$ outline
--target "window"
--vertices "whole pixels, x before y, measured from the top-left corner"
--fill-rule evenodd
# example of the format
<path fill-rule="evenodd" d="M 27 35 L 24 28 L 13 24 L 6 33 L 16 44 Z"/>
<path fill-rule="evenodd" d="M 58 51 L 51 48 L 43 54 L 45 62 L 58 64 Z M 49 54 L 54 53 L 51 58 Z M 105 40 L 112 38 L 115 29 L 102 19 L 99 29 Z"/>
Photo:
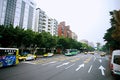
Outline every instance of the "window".
<path fill-rule="evenodd" d="M 114 58 L 114 63 L 119 64 L 120 66 L 120 55 L 115 55 Z"/>

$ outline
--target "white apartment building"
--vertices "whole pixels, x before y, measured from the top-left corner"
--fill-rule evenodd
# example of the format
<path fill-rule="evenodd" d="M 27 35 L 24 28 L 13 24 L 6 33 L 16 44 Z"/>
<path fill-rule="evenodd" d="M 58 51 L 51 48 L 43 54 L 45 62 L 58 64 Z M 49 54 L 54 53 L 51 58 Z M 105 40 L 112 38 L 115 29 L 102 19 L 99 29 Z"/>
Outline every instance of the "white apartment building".
<path fill-rule="evenodd" d="M 33 0 L 0 0 L 0 25 L 8 25 L 12 24 L 14 27 L 19 26 L 22 28 L 27 29 L 31 29 L 32 31 L 34 27 L 35 9 L 36 5 L 34 1 L 33 3 Z"/>
<path fill-rule="evenodd" d="M 52 36 L 54 36 L 52 35 L 58 36 L 58 23 L 56 19 L 49 18 L 48 21 L 48 32 L 50 32 Z"/>
<path fill-rule="evenodd" d="M 58 21 L 56 19 L 52 19 L 51 23 L 52 27 L 52 33 L 50 34 L 57 36 L 58 36 Z"/>
<path fill-rule="evenodd" d="M 58 33 L 57 29 L 58 25 L 57 27 L 58 23 L 57 20 L 50 18 L 46 15 L 44 11 L 39 8 L 36 9 L 35 23 L 34 31 L 37 32 L 44 32 L 42 31 L 48 32 L 52 35 L 56 35 L 57 37 L 57 31 Z"/>
<path fill-rule="evenodd" d="M 35 12 L 35 22 L 34 31 L 37 32 L 42 32 L 43 19 L 43 17 L 45 13 L 44 11 L 39 8 L 37 8 Z"/>

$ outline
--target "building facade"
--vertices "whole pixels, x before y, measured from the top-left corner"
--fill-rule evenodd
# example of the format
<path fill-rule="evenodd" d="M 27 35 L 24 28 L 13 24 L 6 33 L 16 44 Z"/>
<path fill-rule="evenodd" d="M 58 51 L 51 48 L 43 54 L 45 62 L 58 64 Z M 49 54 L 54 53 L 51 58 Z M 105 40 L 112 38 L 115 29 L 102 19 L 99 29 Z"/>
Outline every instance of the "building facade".
<path fill-rule="evenodd" d="M 49 18 L 48 21 L 48 33 L 50 31 L 51 35 L 54 36 L 52 35 L 58 36 L 58 23 L 56 19 Z M 50 29 L 51 29 L 52 30 L 50 30 Z"/>
<path fill-rule="evenodd" d="M 36 11 L 35 22 L 34 31 L 37 32 L 41 32 L 39 33 L 44 32 L 48 32 L 52 35 L 58 36 L 57 35 L 58 30 L 57 32 L 58 29 L 58 23 L 56 19 L 53 19 L 47 16 L 44 11 L 39 8 L 37 8 Z"/>
<path fill-rule="evenodd" d="M 34 31 L 37 32 L 42 32 L 42 28 L 43 22 L 44 21 L 43 17 L 45 13 L 44 11 L 39 8 L 36 9 L 35 18 L 35 22 Z"/>
<path fill-rule="evenodd" d="M 67 37 L 67 31 L 64 20 L 62 23 L 61 21 L 58 25 L 58 36 L 62 36 Z"/>
<path fill-rule="evenodd" d="M 35 10 L 36 5 L 34 1 L 33 3 L 33 0 L 0 0 L 0 13 L 1 11 L 0 16 L 0 25 L 9 25 L 11 24 L 16 27 L 17 26 L 21 27 L 19 28 L 29 29 L 33 30 L 34 25 L 34 21 L 35 15 L 34 16 Z"/>
<path fill-rule="evenodd" d="M 72 33 L 72 39 L 76 40 L 77 42 L 78 37 L 73 31 Z"/>
<path fill-rule="evenodd" d="M 74 32 L 73 33 L 71 29 L 70 31 L 70 26 L 68 26 L 70 25 L 66 26 L 64 21 L 62 22 L 60 22 L 58 26 L 58 36 L 62 36 L 66 38 L 71 38 L 75 40 L 77 40 L 78 37 L 77 36 Z"/>

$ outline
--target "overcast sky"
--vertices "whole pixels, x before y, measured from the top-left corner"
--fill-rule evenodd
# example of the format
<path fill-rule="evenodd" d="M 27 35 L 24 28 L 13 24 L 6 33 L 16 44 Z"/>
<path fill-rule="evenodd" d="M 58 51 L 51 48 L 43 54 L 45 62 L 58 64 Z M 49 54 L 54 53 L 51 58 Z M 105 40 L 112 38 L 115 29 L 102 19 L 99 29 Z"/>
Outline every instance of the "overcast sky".
<path fill-rule="evenodd" d="M 42 10 L 46 12 L 46 13 L 49 17 L 54 18 L 59 22 L 64 21 L 66 22 L 66 25 L 70 25 L 70 29 L 78 35 L 78 40 L 86 39 L 87 40 L 90 42 L 95 42 L 93 43 L 100 42 L 102 45 L 104 42 L 104 41 L 103 37 L 106 32 L 107 29 L 111 27 L 109 21 L 110 23 L 110 18 L 109 11 L 118 10 L 120 9 L 120 0 L 35 0 L 37 4 L 37 7 L 41 8 Z"/>

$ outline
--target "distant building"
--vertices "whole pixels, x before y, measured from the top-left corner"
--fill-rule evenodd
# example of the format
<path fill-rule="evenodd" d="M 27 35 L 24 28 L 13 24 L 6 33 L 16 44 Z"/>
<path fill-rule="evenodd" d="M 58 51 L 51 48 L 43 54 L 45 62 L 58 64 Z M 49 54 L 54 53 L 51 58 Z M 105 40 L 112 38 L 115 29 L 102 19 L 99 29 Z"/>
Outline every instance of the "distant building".
<path fill-rule="evenodd" d="M 35 9 L 36 5 L 34 1 L 33 3 L 33 0 L 0 0 L 0 25 L 9 25 L 11 24 L 16 27 L 16 26 L 20 26 L 20 27 L 25 29 L 29 29 L 33 30 L 34 26 L 34 17 Z"/>
<path fill-rule="evenodd" d="M 88 40 L 84 39 L 79 41 L 82 43 L 84 43 L 88 44 Z"/>
<path fill-rule="evenodd" d="M 94 48 L 95 46 L 93 42 L 89 42 L 88 45 Z"/>
<path fill-rule="evenodd" d="M 89 42 L 88 40 L 84 39 L 79 41 L 82 43 L 84 43 L 92 47 L 95 47 L 93 42 Z"/>
<path fill-rule="evenodd" d="M 71 38 L 77 40 L 78 37 L 77 36 L 74 32 L 73 33 L 71 29 L 70 31 L 70 26 L 69 25 L 67 26 L 65 25 L 65 21 L 61 22 L 60 22 L 58 26 L 58 36 L 62 36 L 66 38 Z"/>
<path fill-rule="evenodd" d="M 58 23 L 56 19 L 53 19 L 47 16 L 44 11 L 39 8 L 37 8 L 36 11 L 35 18 L 35 22 L 34 31 L 37 32 L 41 32 L 39 33 L 46 31 L 44 32 L 48 32 L 52 35 L 53 35 L 57 36 L 58 32 L 57 34 L 58 30 Z"/>
<path fill-rule="evenodd" d="M 71 34 L 70 26 L 66 26 L 64 21 L 62 22 L 60 22 L 58 26 L 58 36 L 62 36 L 66 38 L 67 37 L 72 37 Z"/>
<path fill-rule="evenodd" d="M 76 40 L 77 42 L 78 37 L 73 31 L 72 33 L 72 39 Z"/>
<path fill-rule="evenodd" d="M 58 25 L 58 36 L 62 36 L 66 37 L 66 36 L 65 29 L 66 31 L 65 26 L 65 22 L 60 22 Z"/>
<path fill-rule="evenodd" d="M 68 26 L 70 25 L 66 26 L 66 34 L 68 38 L 72 38 L 72 31 L 70 30 L 70 26 Z"/>

